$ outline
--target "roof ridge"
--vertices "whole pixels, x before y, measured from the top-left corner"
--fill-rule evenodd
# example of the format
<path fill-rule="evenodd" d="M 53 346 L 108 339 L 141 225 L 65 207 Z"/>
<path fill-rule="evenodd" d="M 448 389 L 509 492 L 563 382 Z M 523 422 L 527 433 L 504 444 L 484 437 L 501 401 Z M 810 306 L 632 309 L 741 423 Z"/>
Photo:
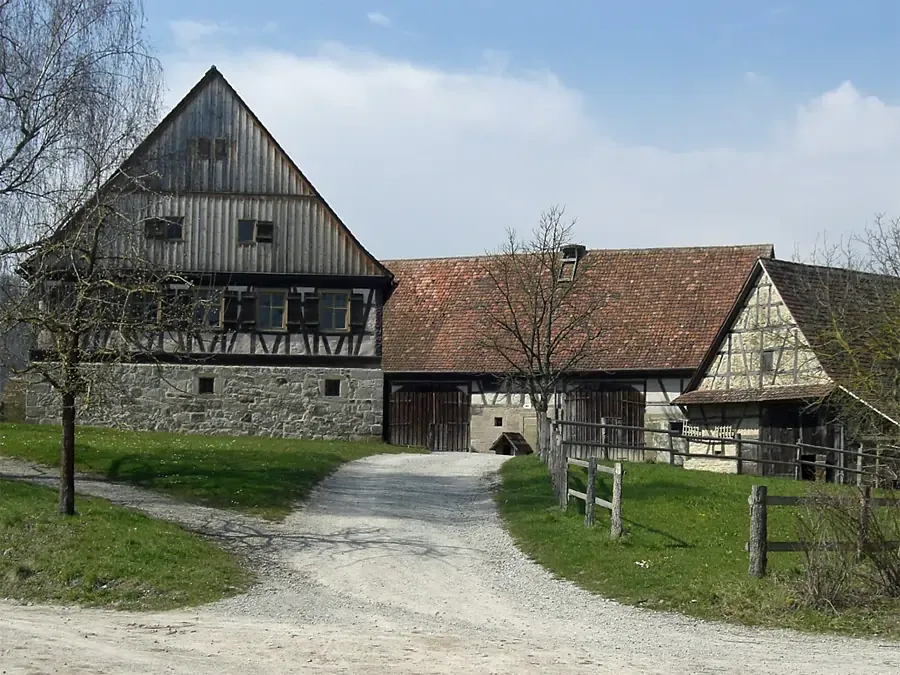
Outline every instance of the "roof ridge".
<path fill-rule="evenodd" d="M 634 253 L 678 251 L 710 251 L 767 249 L 774 250 L 774 244 L 764 243 L 762 244 L 716 245 L 704 246 L 686 246 L 614 248 L 593 248 L 587 249 L 586 253 L 599 252 Z M 478 260 L 498 254 L 485 253 L 453 256 L 430 256 L 406 258 L 395 258 L 382 260 L 386 264 L 393 262 L 420 262 Z"/>

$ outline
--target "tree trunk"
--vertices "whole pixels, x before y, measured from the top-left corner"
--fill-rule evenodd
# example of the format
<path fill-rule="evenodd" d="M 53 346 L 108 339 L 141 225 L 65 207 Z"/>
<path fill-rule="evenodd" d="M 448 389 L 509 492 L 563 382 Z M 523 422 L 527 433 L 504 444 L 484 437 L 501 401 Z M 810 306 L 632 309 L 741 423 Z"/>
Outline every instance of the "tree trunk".
<path fill-rule="evenodd" d="M 536 412 L 538 431 L 538 456 L 544 463 L 548 463 L 551 441 L 551 426 L 550 419 L 548 418 L 546 409 L 537 408 Z"/>
<path fill-rule="evenodd" d="M 71 393 L 62 393 L 62 425 L 61 448 L 59 504 L 59 513 L 70 516 L 75 514 L 75 489 L 74 485 L 75 463 L 75 396 Z"/>

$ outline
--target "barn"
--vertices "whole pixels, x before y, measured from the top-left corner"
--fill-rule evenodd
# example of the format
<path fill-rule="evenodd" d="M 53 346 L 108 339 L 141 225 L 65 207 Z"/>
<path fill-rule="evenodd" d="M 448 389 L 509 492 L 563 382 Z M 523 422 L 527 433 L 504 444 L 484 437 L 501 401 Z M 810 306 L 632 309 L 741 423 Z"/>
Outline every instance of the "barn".
<path fill-rule="evenodd" d="M 772 245 L 588 250 L 591 288 L 613 299 L 600 310 L 603 334 L 561 392 L 554 413 L 563 419 L 665 429 L 683 419 L 683 412 L 672 403 L 685 389 L 758 259 L 775 257 Z M 384 310 L 382 367 L 385 375 L 385 439 L 392 444 L 425 446 L 433 450 L 488 452 L 504 433 L 520 433 L 530 444 L 536 444 L 537 424 L 529 397 L 508 384 L 505 366 L 499 356 L 481 346 L 473 327 L 478 325 L 479 300 L 493 291 L 484 271 L 484 257 L 466 257 L 384 261 L 397 285 Z M 654 442 L 640 431 L 623 431 L 620 445 L 638 448 Z"/>

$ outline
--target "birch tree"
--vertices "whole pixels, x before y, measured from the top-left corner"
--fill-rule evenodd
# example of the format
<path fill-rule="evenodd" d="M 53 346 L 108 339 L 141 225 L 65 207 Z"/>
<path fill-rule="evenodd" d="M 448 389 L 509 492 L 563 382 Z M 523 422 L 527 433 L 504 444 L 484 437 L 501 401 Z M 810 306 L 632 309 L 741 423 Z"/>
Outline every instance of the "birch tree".
<path fill-rule="evenodd" d="M 74 514 L 75 400 L 90 389 L 91 372 L 102 370 L 85 362 L 98 356 L 90 351 L 89 336 L 102 325 L 125 337 L 134 333 L 138 323 L 156 325 L 156 318 L 133 313 L 139 296 L 157 291 L 164 276 L 127 245 L 111 253 L 110 238 L 129 232 L 136 216 L 119 210 L 117 196 L 148 189 L 142 174 L 122 164 L 158 119 L 162 89 L 161 68 L 146 46 L 142 0 L 0 0 L 0 273 L 18 273 L 21 282 L 3 303 L 5 327 L 24 326 L 45 339 L 45 360 L 31 366 L 59 392 L 62 418 L 60 513 Z M 124 358 L 123 339 L 98 357 L 100 362 Z"/>

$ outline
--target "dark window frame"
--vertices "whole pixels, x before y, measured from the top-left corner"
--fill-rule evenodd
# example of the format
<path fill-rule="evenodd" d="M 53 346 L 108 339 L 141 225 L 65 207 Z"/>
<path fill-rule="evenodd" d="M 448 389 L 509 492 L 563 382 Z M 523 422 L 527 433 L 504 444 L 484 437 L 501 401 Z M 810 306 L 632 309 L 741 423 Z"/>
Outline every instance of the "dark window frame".
<path fill-rule="evenodd" d="M 496 427 L 502 427 L 504 426 L 503 421 L 503 417 L 497 416 L 496 415 L 493 419 L 493 426 Z"/>
<path fill-rule="evenodd" d="M 345 289 L 321 289 L 317 291 L 318 303 L 318 332 L 322 334 L 345 334 L 351 332 L 351 301 L 352 291 Z M 343 311 L 344 320 L 343 326 L 339 326 L 335 320 L 336 314 Z M 345 297 L 343 304 L 334 300 L 341 296 Z"/>
<path fill-rule="evenodd" d="M 340 397 L 341 384 L 341 380 L 336 378 L 326 378 L 324 381 L 323 390 L 323 394 L 325 397 L 332 398 Z"/>
<path fill-rule="evenodd" d="M 256 327 L 257 331 L 283 332 L 287 330 L 287 303 L 288 291 L 284 289 L 267 289 L 256 290 Z M 276 325 L 271 321 L 273 308 L 280 308 L 281 310 L 281 326 Z M 262 299 L 267 296 L 271 298 L 280 296 L 281 300 L 280 306 L 272 303 L 265 304 Z M 268 312 L 267 321 L 263 322 L 264 310 Z"/>
<path fill-rule="evenodd" d="M 184 216 L 173 216 L 156 216 L 147 218 L 143 220 L 145 238 L 155 241 L 176 242 L 184 241 Z"/>
<path fill-rule="evenodd" d="M 236 237 L 238 246 L 248 246 L 260 243 L 274 243 L 274 221 L 248 218 L 238 218 Z"/>

